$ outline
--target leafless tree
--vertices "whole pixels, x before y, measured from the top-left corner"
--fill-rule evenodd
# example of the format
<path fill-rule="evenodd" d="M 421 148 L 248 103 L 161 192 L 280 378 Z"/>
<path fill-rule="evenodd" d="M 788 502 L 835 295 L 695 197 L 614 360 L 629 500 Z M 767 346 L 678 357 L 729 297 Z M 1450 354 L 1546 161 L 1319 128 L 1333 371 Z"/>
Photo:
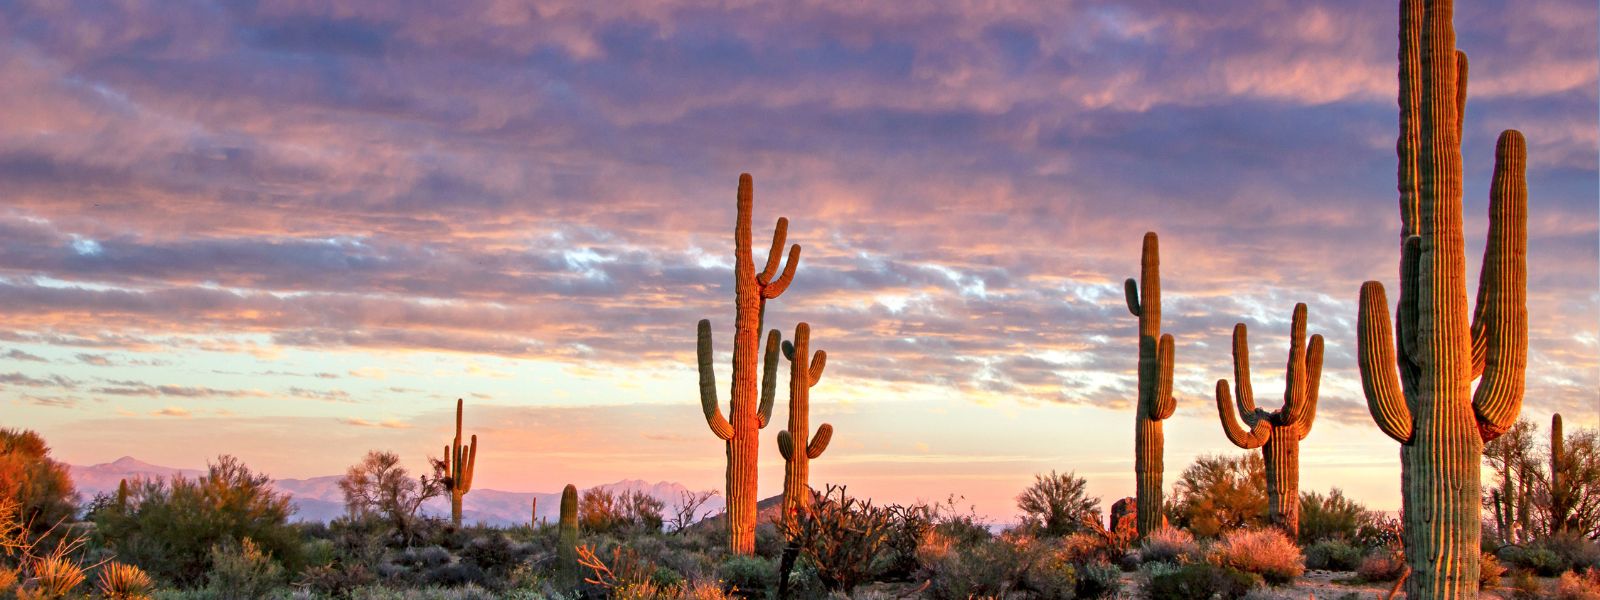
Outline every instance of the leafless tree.
<path fill-rule="evenodd" d="M 353 517 L 374 516 L 388 521 L 402 538 L 409 541 L 415 534 L 419 508 L 428 499 L 442 495 L 446 489 L 438 478 L 423 475 L 413 479 L 400 462 L 398 455 L 385 451 L 370 451 L 360 463 L 349 467 L 344 478 L 339 481 L 339 486 L 344 495 L 347 510 Z"/>

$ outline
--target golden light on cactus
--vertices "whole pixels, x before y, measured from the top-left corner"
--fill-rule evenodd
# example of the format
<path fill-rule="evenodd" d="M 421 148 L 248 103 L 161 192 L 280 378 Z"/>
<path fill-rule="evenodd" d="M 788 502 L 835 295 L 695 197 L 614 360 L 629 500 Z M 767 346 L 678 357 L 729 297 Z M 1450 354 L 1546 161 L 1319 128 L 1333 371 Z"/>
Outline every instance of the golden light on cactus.
<path fill-rule="evenodd" d="M 1138 400 L 1136 404 L 1135 468 L 1136 476 L 1136 521 L 1138 536 L 1142 538 L 1162 526 L 1162 490 L 1164 442 L 1163 421 L 1172 415 L 1175 409 L 1175 401 L 1171 395 L 1174 352 L 1174 342 L 1171 334 L 1161 334 L 1161 312 L 1158 238 L 1155 232 L 1147 232 L 1143 239 L 1140 280 L 1130 278 L 1125 281 L 1126 301 L 1129 311 L 1139 319 Z"/>
<path fill-rule="evenodd" d="M 447 484 L 451 499 L 451 516 L 452 524 L 457 527 L 461 527 L 463 498 L 471 489 L 475 467 L 475 460 L 478 447 L 476 434 L 472 435 L 468 444 L 462 444 L 463 401 L 458 398 L 455 421 L 455 433 L 452 443 L 444 449 L 444 467 L 448 477 Z"/>
<path fill-rule="evenodd" d="M 827 353 L 821 349 L 809 356 L 809 324 L 802 322 L 796 326 L 793 343 L 783 342 L 783 354 L 791 362 L 789 417 L 786 429 L 778 433 L 779 450 L 785 461 L 785 478 L 783 498 L 783 520 L 787 530 L 793 530 L 797 513 L 809 507 L 812 495 L 808 482 L 810 460 L 817 458 L 825 451 L 834 431 L 831 424 L 824 423 L 817 430 L 814 437 L 810 434 L 809 417 L 809 389 L 819 382 L 826 364 Z"/>
<path fill-rule="evenodd" d="M 727 443 L 726 495 L 730 552 L 742 555 L 753 554 L 755 541 L 759 432 L 770 420 L 775 389 L 780 333 L 775 329 L 768 334 L 762 367 L 759 405 L 757 401 L 757 359 L 766 301 L 780 296 L 793 279 L 800 255 L 800 245 L 790 246 L 788 263 L 779 274 L 788 219 L 778 219 L 765 268 L 758 274 L 754 269 L 751 226 L 753 203 L 753 182 L 750 174 L 741 174 L 738 187 L 735 238 L 735 263 L 736 319 L 730 413 L 724 418 L 717 396 L 712 362 L 713 346 L 710 320 L 699 321 L 697 333 L 697 353 L 702 410 L 712 432 Z"/>
<path fill-rule="evenodd" d="M 1480 519 L 1480 459 L 1483 443 L 1510 429 L 1520 411 L 1527 351 L 1525 142 L 1519 131 L 1507 130 L 1498 138 L 1490 200 L 1489 231 L 1475 309 L 1468 313 L 1462 216 L 1461 133 L 1466 94 L 1467 60 L 1456 48 L 1451 0 L 1403 0 L 1400 5 L 1400 137 L 1397 145 L 1401 232 L 1400 297 L 1392 331 L 1383 284 L 1369 280 L 1361 288 L 1358 329 L 1358 362 L 1369 409 L 1380 430 L 1400 443 L 1405 555 L 1413 573 L 1406 582 L 1408 598 L 1473 598 L 1478 590 Z"/>
<path fill-rule="evenodd" d="M 1300 302 L 1294 309 L 1291 322 L 1290 348 L 1283 405 L 1279 410 L 1269 412 L 1256 406 L 1251 385 L 1248 352 L 1247 329 L 1243 323 L 1236 324 L 1233 335 L 1233 359 L 1236 390 L 1231 392 L 1226 378 L 1216 382 L 1216 402 L 1224 433 L 1231 442 L 1244 450 L 1262 448 L 1266 471 L 1270 520 L 1292 539 L 1297 539 L 1299 530 L 1299 444 L 1310 432 L 1315 419 L 1324 346 L 1323 337 L 1319 334 L 1306 341 L 1307 306 Z M 1234 410 L 1235 400 L 1238 407 L 1238 416 Z M 1242 417 L 1244 428 L 1237 422 Z"/>

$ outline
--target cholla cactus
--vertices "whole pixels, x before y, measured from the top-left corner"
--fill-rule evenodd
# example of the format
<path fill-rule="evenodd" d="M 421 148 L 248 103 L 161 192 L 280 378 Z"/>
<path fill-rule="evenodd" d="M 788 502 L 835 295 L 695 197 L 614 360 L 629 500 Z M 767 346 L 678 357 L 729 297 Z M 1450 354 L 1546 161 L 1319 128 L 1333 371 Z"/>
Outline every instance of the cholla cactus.
<path fill-rule="evenodd" d="M 712 361 L 713 347 L 710 320 L 701 320 L 698 325 L 697 346 L 700 394 L 704 415 L 713 433 L 727 443 L 726 499 L 731 552 L 740 555 L 753 554 L 755 541 L 759 431 L 769 422 L 773 404 L 780 335 L 775 329 L 770 332 L 766 343 L 759 406 L 757 402 L 757 359 L 766 300 L 777 298 L 790 284 L 799 260 L 800 246 L 790 246 L 789 258 L 780 275 L 779 268 L 786 236 L 787 219 L 779 218 L 765 268 L 759 274 L 755 272 L 752 253 L 751 224 L 753 205 L 753 184 L 750 174 L 742 174 L 738 180 L 735 263 L 736 319 L 730 413 L 724 418 L 717 395 Z"/>
<path fill-rule="evenodd" d="M 1456 49 L 1451 0 L 1401 0 L 1399 94 L 1401 132 L 1398 143 L 1401 226 L 1400 296 L 1395 320 L 1391 323 L 1383 285 L 1373 280 L 1362 284 L 1358 330 L 1358 362 L 1369 409 L 1380 430 L 1401 444 L 1405 556 L 1412 573 L 1407 582 L 1408 599 L 1475 597 L 1479 586 L 1481 451 L 1484 443 L 1511 428 L 1521 408 L 1526 360 L 1526 216 L 1525 143 L 1521 133 L 1507 129 L 1498 140 L 1490 195 L 1489 231 L 1475 309 L 1469 312 L 1462 222 L 1461 129 L 1466 95 L 1467 61 Z M 1474 392 L 1471 380 L 1482 376 Z"/>
<path fill-rule="evenodd" d="M 1306 342 L 1307 306 L 1301 302 L 1295 306 L 1292 318 L 1290 348 L 1284 404 L 1280 410 L 1271 412 L 1256 407 L 1251 387 L 1246 326 L 1242 323 L 1236 324 L 1233 336 L 1234 374 L 1237 390 L 1231 394 L 1227 380 L 1219 379 L 1216 385 L 1216 398 L 1219 414 L 1225 434 L 1230 441 L 1242 449 L 1262 448 L 1267 480 L 1270 520 L 1292 539 L 1298 538 L 1299 512 L 1299 442 L 1309 434 L 1315 419 L 1324 343 L 1321 335 L 1314 335 Z M 1245 427 L 1240 428 L 1233 410 L 1234 395 Z"/>
<path fill-rule="evenodd" d="M 1174 344 L 1171 334 L 1163 335 L 1160 330 L 1160 291 L 1158 239 L 1155 232 L 1147 232 L 1143 239 L 1140 282 L 1130 278 L 1125 282 L 1126 300 L 1130 312 L 1139 318 L 1138 401 L 1136 407 L 1136 522 L 1139 539 L 1158 529 L 1163 525 L 1162 509 L 1163 505 L 1162 491 L 1164 436 L 1162 421 L 1171 416 L 1175 409 L 1175 400 L 1171 397 Z"/>
<path fill-rule="evenodd" d="M 810 506 L 812 492 L 808 485 L 809 460 L 819 457 L 826 449 L 833 431 L 831 424 L 824 423 L 818 428 L 814 438 L 809 434 L 809 389 L 819 381 L 826 365 L 826 351 L 818 350 L 809 357 L 809 324 L 802 322 L 796 326 L 793 343 L 783 342 L 783 353 L 791 363 L 789 416 L 787 429 L 778 433 L 779 450 L 786 462 L 783 501 L 783 522 L 787 530 L 794 530 L 796 515 Z"/>
<path fill-rule="evenodd" d="M 444 470 L 447 475 L 446 485 L 451 494 L 451 514 L 452 524 L 457 527 L 461 526 L 463 496 L 469 492 L 472 485 L 477 447 L 477 435 L 471 435 L 469 445 L 462 446 L 462 425 L 463 401 L 458 398 L 455 423 L 455 435 L 451 444 L 445 447 Z"/>

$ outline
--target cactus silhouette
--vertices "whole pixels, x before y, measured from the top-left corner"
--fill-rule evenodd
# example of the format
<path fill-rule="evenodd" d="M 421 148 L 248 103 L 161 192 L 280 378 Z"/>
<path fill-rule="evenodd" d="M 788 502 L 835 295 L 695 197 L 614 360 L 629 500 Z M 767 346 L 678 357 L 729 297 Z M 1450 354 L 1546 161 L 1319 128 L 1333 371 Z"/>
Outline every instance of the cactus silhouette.
<path fill-rule="evenodd" d="M 1573 528 L 1576 524 L 1571 522 L 1578 496 L 1570 476 L 1564 472 L 1568 467 L 1564 445 L 1562 416 L 1558 413 L 1552 416 L 1550 448 L 1550 521 L 1548 525 L 1551 534 L 1560 533 Z"/>
<path fill-rule="evenodd" d="M 532 497 L 530 504 L 531 526 L 538 527 L 540 522 L 537 513 L 537 497 Z"/>
<path fill-rule="evenodd" d="M 473 478 L 477 448 L 477 435 L 472 435 L 467 446 L 462 446 L 462 423 L 463 405 L 462 400 L 458 399 L 455 424 L 455 433 L 452 443 L 445 448 L 444 468 L 448 478 L 446 483 L 451 495 L 451 518 L 453 526 L 460 527 L 462 520 L 462 503 L 464 495 L 470 491 Z"/>
<path fill-rule="evenodd" d="M 824 423 L 816 430 L 814 438 L 809 432 L 809 389 L 819 381 L 826 365 L 826 351 L 818 350 L 809 359 L 809 324 L 802 322 L 796 326 L 793 343 L 783 342 L 783 354 L 791 362 L 789 416 L 787 428 L 778 433 L 779 451 L 786 461 L 783 500 L 783 523 L 792 531 L 797 513 L 809 507 L 812 493 L 808 485 L 809 461 L 818 457 L 825 451 L 833 432 L 831 424 Z"/>
<path fill-rule="evenodd" d="M 737 194 L 737 217 L 735 235 L 735 263 L 736 319 L 730 413 L 724 418 L 717 395 L 712 361 L 713 347 L 710 320 L 701 320 L 698 325 L 697 352 L 701 401 L 705 418 L 713 433 L 727 444 L 726 494 L 730 552 L 740 555 L 753 555 L 755 541 L 759 432 L 770 420 L 775 389 L 780 333 L 775 329 L 770 332 L 765 347 L 759 405 L 757 401 L 757 359 L 766 300 L 777 298 L 790 284 L 799 260 L 800 246 L 791 245 L 787 264 L 779 275 L 779 269 L 787 228 L 787 218 L 778 219 L 771 247 L 764 270 L 758 274 L 754 269 L 751 236 L 751 217 L 753 206 L 753 183 L 750 174 L 741 174 Z"/>
<path fill-rule="evenodd" d="M 1236 390 L 1231 393 L 1226 379 L 1218 379 L 1216 386 L 1216 400 L 1223 429 L 1228 439 L 1243 450 L 1262 448 L 1266 471 L 1270 520 L 1293 540 L 1298 538 L 1299 516 L 1299 442 L 1309 434 L 1315 419 L 1324 343 L 1321 335 L 1313 335 L 1308 343 L 1306 339 L 1307 305 L 1300 303 L 1295 306 L 1292 316 L 1290 349 L 1283 406 L 1273 413 L 1256 407 L 1253 397 L 1248 355 L 1247 328 L 1243 323 L 1236 324 L 1233 335 L 1234 374 Z M 1239 416 L 1235 416 L 1233 405 L 1236 399 Z M 1241 416 L 1245 427 L 1236 422 Z"/>
<path fill-rule="evenodd" d="M 1140 282 L 1130 278 L 1125 282 L 1126 302 L 1131 313 L 1139 318 L 1138 401 L 1136 408 L 1136 526 L 1140 538 L 1162 527 L 1162 492 L 1164 437 L 1162 421 L 1171 416 L 1175 409 L 1175 400 L 1171 397 L 1174 348 L 1172 335 L 1160 333 L 1160 292 L 1158 239 L 1154 232 L 1147 232 L 1143 239 Z"/>
<path fill-rule="evenodd" d="M 1400 9 L 1398 185 L 1401 213 L 1400 297 L 1392 331 L 1383 285 L 1371 280 L 1362 285 L 1359 304 L 1358 363 L 1370 412 L 1382 432 L 1400 443 L 1405 556 L 1412 573 L 1406 584 L 1408 599 L 1475 597 L 1478 587 L 1480 544 L 1480 456 L 1483 444 L 1511 428 L 1521 407 L 1527 346 L 1525 141 L 1519 131 L 1507 130 L 1498 137 L 1490 196 L 1489 229 L 1475 311 L 1469 313 L 1462 223 L 1461 132 L 1468 69 L 1465 55 L 1456 51 L 1451 0 L 1401 0 Z M 1482 376 L 1474 392 L 1471 380 Z"/>
<path fill-rule="evenodd" d="M 560 508 L 557 555 L 559 563 L 558 572 L 575 586 L 579 569 L 577 554 L 578 538 L 578 494 L 575 486 L 569 483 L 563 490 L 560 504 Z"/>

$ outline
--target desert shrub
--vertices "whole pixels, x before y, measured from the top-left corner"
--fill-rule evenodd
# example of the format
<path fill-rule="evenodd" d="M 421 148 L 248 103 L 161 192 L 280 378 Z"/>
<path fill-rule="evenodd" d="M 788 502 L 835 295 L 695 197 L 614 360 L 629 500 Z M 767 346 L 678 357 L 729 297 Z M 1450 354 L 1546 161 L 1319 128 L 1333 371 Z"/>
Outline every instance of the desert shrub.
<path fill-rule="evenodd" d="M 49 448 L 43 438 L 33 431 L 0 428 L 0 498 L 13 499 L 17 503 L 18 520 L 34 538 L 43 535 L 58 524 L 71 519 L 76 512 L 78 499 L 66 465 L 51 458 Z"/>
<path fill-rule="evenodd" d="M 1238 530 L 1225 535 L 1211 548 L 1211 560 L 1216 564 L 1259 575 L 1272 585 L 1280 585 L 1291 582 L 1304 573 L 1304 562 L 1299 548 L 1281 531 L 1271 528 Z"/>
<path fill-rule="evenodd" d="M 1327 539 L 1353 540 L 1357 538 L 1360 526 L 1369 519 L 1369 513 L 1364 506 L 1345 497 L 1340 489 L 1334 487 L 1326 496 L 1313 492 L 1302 494 L 1300 500 L 1299 542 L 1304 545 Z"/>
<path fill-rule="evenodd" d="M 292 510 L 288 495 L 272 491 L 268 475 L 252 473 L 247 466 L 230 456 L 223 456 L 209 466 L 207 474 L 193 479 L 184 477 L 130 483 L 126 506 L 114 509 L 101 508 L 93 514 L 97 537 L 121 559 L 139 566 L 156 577 L 186 587 L 198 586 L 212 569 L 213 546 L 236 544 L 248 538 L 261 554 L 298 569 L 301 539 L 297 530 L 286 522 Z"/>
<path fill-rule="evenodd" d="M 1543 597 L 1541 586 L 1531 571 L 1519 570 L 1514 573 L 1512 583 L 1512 597 L 1517 600 L 1534 600 Z"/>
<path fill-rule="evenodd" d="M 1359 578 L 1369 582 L 1387 582 L 1397 580 L 1404 574 L 1406 567 L 1403 555 L 1397 551 L 1385 550 L 1379 550 L 1371 553 L 1362 560 L 1356 571 Z"/>
<path fill-rule="evenodd" d="M 1042 600 L 1069 600 L 1075 597 L 1078 582 L 1077 569 L 1068 559 L 1067 555 L 1060 547 L 1046 547 L 1040 549 L 1036 558 L 1032 560 L 1024 572 L 1020 587 L 1029 591 Z"/>
<path fill-rule="evenodd" d="M 1193 536 L 1186 531 L 1169 527 L 1165 527 L 1151 533 L 1140 543 L 1138 554 L 1141 563 L 1162 562 L 1177 564 L 1192 562 L 1201 556 L 1200 548 Z"/>
<path fill-rule="evenodd" d="M 1099 499 L 1086 496 L 1086 480 L 1071 473 L 1059 474 L 1053 471 L 1047 475 L 1035 475 L 1035 482 L 1018 496 L 1017 504 L 1028 527 L 1046 536 L 1062 536 L 1081 531 L 1087 517 L 1099 518 Z"/>
<path fill-rule="evenodd" d="M 1403 525 L 1398 517 L 1392 517 L 1377 513 L 1369 513 L 1358 526 L 1356 535 L 1353 540 L 1357 545 L 1370 550 L 1382 548 L 1389 549 L 1399 549 L 1402 544 Z"/>
<path fill-rule="evenodd" d="M 1501 552 L 1502 556 L 1509 563 L 1517 567 L 1530 570 L 1543 577 L 1554 577 L 1569 569 L 1569 562 L 1552 549 L 1534 544 L 1523 547 L 1508 547 Z"/>
<path fill-rule="evenodd" d="M 422 582 L 426 585 L 449 587 L 457 587 L 470 584 L 474 586 L 487 587 L 490 582 L 488 576 L 481 568 L 474 564 L 462 562 L 455 562 L 427 569 L 422 574 Z"/>
<path fill-rule="evenodd" d="M 1507 569 L 1501 565 L 1494 555 L 1483 553 L 1480 559 L 1480 575 L 1479 577 L 1481 589 L 1490 589 L 1499 587 L 1501 576 L 1505 573 Z"/>
<path fill-rule="evenodd" d="M 1586 574 L 1564 573 L 1556 583 L 1553 598 L 1557 600 L 1600 600 L 1600 571 L 1590 570 Z"/>
<path fill-rule="evenodd" d="M 284 583 L 284 568 L 269 555 L 265 553 L 248 537 L 239 542 L 221 543 L 212 548 L 210 562 L 212 567 L 206 577 L 206 588 L 209 593 L 224 598 L 264 598 Z"/>
<path fill-rule="evenodd" d="M 464 546 L 460 553 L 461 559 L 476 566 L 493 576 L 503 576 L 522 559 L 522 555 L 505 534 L 498 532 L 491 532 L 475 538 Z"/>
<path fill-rule="evenodd" d="M 1600 543 L 1586 538 L 1579 534 L 1566 532 L 1543 536 L 1529 544 L 1531 548 L 1548 550 L 1558 558 L 1563 570 L 1580 570 L 1600 568 Z"/>
<path fill-rule="evenodd" d="M 1336 571 L 1353 571 L 1361 564 L 1364 553 L 1363 549 L 1341 539 L 1334 538 L 1317 541 L 1304 549 L 1306 568 Z"/>
<path fill-rule="evenodd" d="M 934 530 L 936 523 L 936 512 L 934 507 L 924 503 L 915 503 L 910 505 L 892 505 L 888 507 L 891 523 L 884 539 L 884 550 L 876 571 L 879 577 L 886 580 L 902 581 L 911 579 L 921 567 L 916 553 L 923 539 Z"/>
<path fill-rule="evenodd" d="M 799 512 L 787 536 L 799 549 L 800 554 L 814 566 L 821 581 L 831 591 L 841 591 L 848 595 L 859 584 L 868 580 L 891 527 L 892 519 L 889 509 L 873 506 L 871 501 L 847 496 L 845 487 L 830 484 L 823 493 L 814 493 L 811 510 Z"/>
<path fill-rule="evenodd" d="M 1122 585 L 1121 569 L 1106 562 L 1076 563 L 1076 597 L 1084 599 L 1109 598 L 1114 597 L 1121 591 Z"/>
<path fill-rule="evenodd" d="M 1194 563 L 1177 567 L 1157 567 L 1150 572 L 1143 590 L 1145 597 L 1154 600 L 1186 600 L 1215 598 L 1232 599 L 1242 598 L 1254 588 L 1261 584 L 1262 578 L 1258 575 L 1229 567 L 1205 563 Z"/>
<path fill-rule="evenodd" d="M 629 490 L 619 494 L 602 488 L 592 488 L 581 493 L 579 504 L 579 519 L 581 529 L 586 532 L 599 534 L 633 530 L 660 532 L 663 526 L 665 503 L 639 490 Z"/>
<path fill-rule="evenodd" d="M 23 598 L 33 598 L 48 600 L 67 598 L 87 579 L 83 568 L 74 560 L 65 556 L 47 556 L 34 561 L 30 566 L 32 583 L 25 588 L 27 592 L 18 595 Z"/>
<path fill-rule="evenodd" d="M 97 581 L 97 588 L 102 596 L 109 600 L 148 600 L 155 589 L 154 583 L 147 573 L 135 566 L 114 562 L 101 565 Z"/>
<path fill-rule="evenodd" d="M 944 600 L 955 600 L 977 597 L 1003 597 L 1022 586 L 1027 576 L 1043 549 L 1036 539 L 1012 533 L 958 547 L 953 540 L 940 534 L 930 535 L 919 555 L 925 562 L 929 585 L 928 595 Z M 1040 572 L 1040 583 L 1057 589 L 1047 573 Z M 1051 562 L 1057 564 L 1067 564 L 1064 554 Z"/>
<path fill-rule="evenodd" d="M 1167 510 L 1172 526 L 1184 529 L 1201 538 L 1211 538 L 1236 529 L 1266 525 L 1268 506 L 1264 463 L 1258 452 L 1233 456 L 1202 456 L 1184 470 L 1174 487 L 1174 496 Z"/>
<path fill-rule="evenodd" d="M 417 513 L 422 504 L 429 499 L 447 493 L 440 477 L 423 475 L 414 480 L 400 463 L 400 457 L 392 452 L 370 451 L 361 462 L 348 468 L 346 474 L 338 483 L 350 515 L 377 517 L 387 522 L 398 536 L 408 542 L 418 535 L 419 517 Z"/>
<path fill-rule="evenodd" d="M 737 590 L 742 595 L 746 594 L 756 597 L 762 597 L 769 591 L 777 589 L 777 565 L 774 560 L 755 556 L 732 556 L 717 567 L 717 576 L 724 584 Z"/>
<path fill-rule="evenodd" d="M 787 539 L 777 524 L 770 522 L 762 522 L 757 524 L 755 531 L 755 555 L 770 558 L 779 558 L 787 544 Z"/>
<path fill-rule="evenodd" d="M 348 597 L 355 589 L 375 583 L 377 578 L 361 564 L 346 566 L 334 564 L 312 566 L 305 569 L 296 583 L 296 587 L 314 592 L 324 597 L 341 598 Z"/>

